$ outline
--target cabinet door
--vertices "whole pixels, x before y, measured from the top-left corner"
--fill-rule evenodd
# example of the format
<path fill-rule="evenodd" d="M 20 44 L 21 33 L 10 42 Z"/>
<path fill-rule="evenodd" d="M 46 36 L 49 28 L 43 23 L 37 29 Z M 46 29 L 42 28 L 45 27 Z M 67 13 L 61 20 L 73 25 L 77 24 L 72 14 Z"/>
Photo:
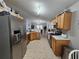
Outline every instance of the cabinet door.
<path fill-rule="evenodd" d="M 52 40 L 51 45 L 52 49 L 54 50 L 54 41 L 52 37 L 51 38 L 51 42 Z"/>
<path fill-rule="evenodd" d="M 56 40 L 52 40 L 54 41 L 54 47 L 53 45 L 54 49 L 54 53 L 56 50 Z"/>
<path fill-rule="evenodd" d="M 12 50 L 13 55 L 13 59 L 22 59 L 22 56 L 21 45 L 18 44 L 18 45 L 13 46 L 13 52 Z"/>
<path fill-rule="evenodd" d="M 64 14 L 63 14 L 59 17 L 61 17 L 60 29 L 63 29 L 64 27 Z"/>
<path fill-rule="evenodd" d="M 23 58 L 26 52 L 27 45 L 25 40 L 24 42 L 23 40 L 22 44 L 21 49 L 22 47 L 22 58 Z"/>
<path fill-rule="evenodd" d="M 65 13 L 64 16 L 65 14 L 64 19 L 64 29 L 66 30 L 70 30 L 71 24 L 71 18 L 72 14 L 70 13 Z"/>
<path fill-rule="evenodd" d="M 35 36 L 36 32 L 31 32 L 31 40 L 35 40 L 36 34 Z"/>
<path fill-rule="evenodd" d="M 69 30 L 71 26 L 71 16 L 72 14 L 68 12 L 66 12 L 62 14 L 61 17 L 61 24 L 60 29 L 67 30 Z"/>
<path fill-rule="evenodd" d="M 27 44 L 28 44 L 30 40 L 29 39 L 29 35 L 26 35 Z"/>
<path fill-rule="evenodd" d="M 55 42 L 56 42 L 54 38 L 52 38 L 52 48 L 55 53 Z"/>
<path fill-rule="evenodd" d="M 61 56 L 62 54 L 62 46 L 68 46 L 70 41 L 68 40 L 56 40 L 55 47 L 55 53 L 57 56 Z"/>
<path fill-rule="evenodd" d="M 57 56 L 61 56 L 61 49 L 62 51 L 61 46 L 61 41 L 58 41 L 57 39 L 56 44 L 55 53 Z"/>
<path fill-rule="evenodd" d="M 61 16 L 58 16 L 57 18 L 58 28 L 62 27 L 61 26 Z"/>
<path fill-rule="evenodd" d="M 27 43 L 25 39 L 24 43 L 24 47 L 23 56 L 23 58 L 26 53 L 27 47 Z"/>

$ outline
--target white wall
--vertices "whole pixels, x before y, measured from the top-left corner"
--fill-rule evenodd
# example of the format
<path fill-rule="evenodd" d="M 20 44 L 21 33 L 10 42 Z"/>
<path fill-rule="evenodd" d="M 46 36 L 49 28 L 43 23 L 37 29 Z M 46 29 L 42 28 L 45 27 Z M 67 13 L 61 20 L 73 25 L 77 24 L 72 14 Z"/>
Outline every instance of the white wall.
<path fill-rule="evenodd" d="M 71 46 L 75 48 L 79 49 L 79 11 L 75 12 L 73 12 L 72 19 L 71 31 L 69 33 L 71 41 Z"/>
<path fill-rule="evenodd" d="M 69 32 L 68 33 L 70 37 L 71 41 L 71 46 L 75 48 L 79 49 L 79 2 L 76 3 L 69 8 L 72 13 L 72 18 L 71 27 L 71 31 Z"/>
<path fill-rule="evenodd" d="M 22 35 L 24 32 L 22 32 L 26 29 L 25 28 L 24 29 L 25 25 L 24 21 L 18 21 L 21 20 L 13 16 L 12 15 L 10 19 L 11 21 L 11 30 L 13 35 L 15 29 L 16 30 L 21 30 Z"/>
<path fill-rule="evenodd" d="M 38 17 L 38 19 L 36 18 L 27 18 L 26 21 L 26 30 L 27 30 L 32 27 L 31 26 L 32 23 L 35 27 L 35 29 L 37 29 L 37 25 L 47 26 L 45 25 L 47 25 L 47 21 L 45 21 L 41 19 L 41 20 L 41 22 L 37 21 L 40 20 Z"/>
<path fill-rule="evenodd" d="M 53 29 L 54 28 L 53 24 L 52 24 L 48 22 L 47 25 L 48 29 Z"/>
<path fill-rule="evenodd" d="M 30 31 L 29 30 L 31 27 L 31 21 L 27 18 L 25 22 L 26 22 L 26 31 Z"/>

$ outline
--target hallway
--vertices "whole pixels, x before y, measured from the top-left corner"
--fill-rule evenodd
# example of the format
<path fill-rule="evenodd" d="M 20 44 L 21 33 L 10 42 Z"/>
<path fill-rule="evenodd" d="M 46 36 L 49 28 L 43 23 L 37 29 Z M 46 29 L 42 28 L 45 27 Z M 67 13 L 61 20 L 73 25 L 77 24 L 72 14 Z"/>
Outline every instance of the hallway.
<path fill-rule="evenodd" d="M 23 59 L 62 59 L 60 57 L 56 57 L 52 51 L 46 38 L 41 38 L 40 40 L 36 40 L 31 42 L 28 44 L 26 53 Z"/>

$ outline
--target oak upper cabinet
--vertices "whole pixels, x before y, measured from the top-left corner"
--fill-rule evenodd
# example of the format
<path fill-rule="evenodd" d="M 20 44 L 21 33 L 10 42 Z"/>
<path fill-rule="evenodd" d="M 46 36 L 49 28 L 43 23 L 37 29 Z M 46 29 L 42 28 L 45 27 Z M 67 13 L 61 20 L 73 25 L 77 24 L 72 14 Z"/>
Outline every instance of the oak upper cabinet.
<path fill-rule="evenodd" d="M 57 16 L 57 27 L 60 28 L 61 26 L 61 16 Z"/>
<path fill-rule="evenodd" d="M 56 25 L 57 21 L 57 20 L 56 16 L 51 22 L 51 24 Z"/>
<path fill-rule="evenodd" d="M 68 31 L 69 29 L 70 31 L 71 25 L 71 19 L 72 13 L 70 12 L 65 12 L 59 16 L 58 21 L 59 24 L 58 25 L 60 29 Z M 60 20 L 59 21 L 59 19 L 60 19 Z"/>

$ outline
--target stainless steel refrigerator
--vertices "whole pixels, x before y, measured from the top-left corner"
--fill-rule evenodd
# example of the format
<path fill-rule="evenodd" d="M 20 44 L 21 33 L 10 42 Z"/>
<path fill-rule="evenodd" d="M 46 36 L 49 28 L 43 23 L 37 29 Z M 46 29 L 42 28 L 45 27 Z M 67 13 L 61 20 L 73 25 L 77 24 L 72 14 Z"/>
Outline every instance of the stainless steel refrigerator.
<path fill-rule="evenodd" d="M 11 31 L 10 20 L 9 15 L 0 15 L 0 59 L 12 59 L 12 50 L 11 37 Z"/>
<path fill-rule="evenodd" d="M 4 12 L 2 13 L 0 13 L 0 59 L 23 59 L 24 54 L 25 55 L 26 50 L 27 46 L 26 48 L 27 45 L 25 40 L 26 32 L 25 34 L 25 29 L 24 27 L 23 29 L 24 25 L 23 26 L 20 30 L 17 31 L 16 29 L 17 29 L 21 26 L 17 25 L 17 26 L 13 24 L 17 24 L 18 22 L 16 17 L 9 15 L 11 14 L 7 14 Z M 15 34 L 16 33 L 15 32 L 19 32 L 19 33 L 17 33 L 18 35 L 17 34 L 18 38 L 17 40 L 17 38 Z M 22 31 L 20 36 L 20 34 L 19 34 L 21 32 L 19 31 Z M 21 24 L 22 27 L 22 23 L 18 23 Z M 13 28 L 14 26 L 15 28 L 15 29 Z M 21 30 L 22 28 L 23 30 Z M 13 32 L 14 34 L 12 34 Z M 13 20 L 13 21 L 12 22 L 12 20 Z M 24 24 L 24 23 L 23 22 L 23 24 Z"/>

